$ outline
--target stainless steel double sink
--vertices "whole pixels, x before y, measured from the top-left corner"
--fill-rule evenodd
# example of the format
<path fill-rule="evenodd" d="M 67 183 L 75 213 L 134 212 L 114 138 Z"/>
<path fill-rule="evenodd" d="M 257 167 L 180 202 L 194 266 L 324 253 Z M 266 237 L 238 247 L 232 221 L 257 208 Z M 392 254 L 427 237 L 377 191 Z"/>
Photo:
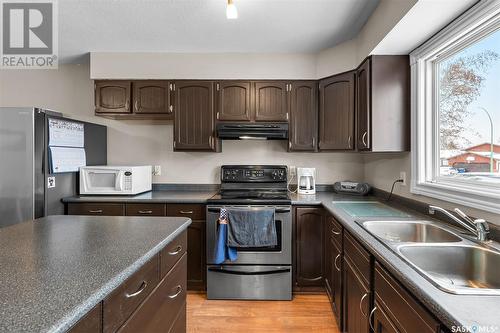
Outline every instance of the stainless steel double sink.
<path fill-rule="evenodd" d="M 363 228 L 383 242 L 387 246 L 417 270 L 422 275 L 439 288 L 447 292 L 457 294 L 490 295 L 500 295 L 500 252 L 478 243 L 472 241 L 463 236 L 455 229 L 432 221 L 422 220 L 379 221 L 357 221 Z"/>

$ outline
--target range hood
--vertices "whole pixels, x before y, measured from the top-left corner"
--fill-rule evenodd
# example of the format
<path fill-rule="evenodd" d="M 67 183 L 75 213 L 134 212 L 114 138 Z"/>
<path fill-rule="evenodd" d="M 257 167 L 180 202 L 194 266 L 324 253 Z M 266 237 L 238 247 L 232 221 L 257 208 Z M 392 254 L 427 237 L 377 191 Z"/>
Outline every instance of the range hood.
<path fill-rule="evenodd" d="M 243 140 L 247 139 L 262 140 L 284 140 L 288 139 L 288 123 L 219 123 L 217 126 L 217 132 L 218 138 L 222 139 Z"/>

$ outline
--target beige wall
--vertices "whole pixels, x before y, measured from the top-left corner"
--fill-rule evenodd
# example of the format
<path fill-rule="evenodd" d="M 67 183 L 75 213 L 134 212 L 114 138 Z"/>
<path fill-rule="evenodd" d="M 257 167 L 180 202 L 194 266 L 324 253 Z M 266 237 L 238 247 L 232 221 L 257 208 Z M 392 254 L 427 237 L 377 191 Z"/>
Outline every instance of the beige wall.
<path fill-rule="evenodd" d="M 93 85 L 89 77 L 89 65 L 63 65 L 57 70 L 6 70 L 0 71 L 0 106 L 38 106 L 53 109 L 75 118 L 108 125 L 108 164 L 149 164 L 162 166 L 162 175 L 154 178 L 155 183 L 219 183 L 218 169 L 221 164 L 239 163 L 246 164 L 280 164 L 317 167 L 319 183 L 330 183 L 343 179 L 362 179 L 364 171 L 360 154 L 338 153 L 286 153 L 286 142 L 227 141 L 223 141 L 223 153 L 197 153 L 173 152 L 172 145 L 173 137 L 171 121 L 153 125 L 150 121 L 118 121 L 95 117 L 93 109 Z"/>
<path fill-rule="evenodd" d="M 403 186 L 399 183 L 395 185 L 394 193 L 406 197 L 426 203 L 438 205 L 448 209 L 452 209 L 458 207 L 468 214 L 477 217 L 484 218 L 500 226 L 500 215 L 462 206 L 420 195 L 415 195 L 410 192 L 411 171 L 411 153 L 394 153 L 392 154 L 369 154 L 364 155 L 364 165 L 365 181 L 376 187 L 387 191 L 391 190 L 392 183 L 399 178 L 400 171 L 406 172 L 406 179 L 407 185 Z"/>
<path fill-rule="evenodd" d="M 91 71 L 90 77 L 94 79 L 104 78 L 125 79 L 163 79 L 167 78 L 180 79 L 316 79 L 316 54 L 246 54 L 242 53 L 200 54 L 156 53 L 112 53 L 100 52 L 90 54 Z"/>

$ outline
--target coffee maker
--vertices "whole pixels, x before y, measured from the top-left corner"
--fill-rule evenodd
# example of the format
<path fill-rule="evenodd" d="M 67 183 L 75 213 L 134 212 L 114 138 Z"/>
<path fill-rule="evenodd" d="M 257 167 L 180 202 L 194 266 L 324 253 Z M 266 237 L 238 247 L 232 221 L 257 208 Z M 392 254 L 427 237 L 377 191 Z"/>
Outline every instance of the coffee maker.
<path fill-rule="evenodd" d="M 316 172 L 315 168 L 297 168 L 297 193 L 300 194 L 315 194 L 315 180 Z"/>

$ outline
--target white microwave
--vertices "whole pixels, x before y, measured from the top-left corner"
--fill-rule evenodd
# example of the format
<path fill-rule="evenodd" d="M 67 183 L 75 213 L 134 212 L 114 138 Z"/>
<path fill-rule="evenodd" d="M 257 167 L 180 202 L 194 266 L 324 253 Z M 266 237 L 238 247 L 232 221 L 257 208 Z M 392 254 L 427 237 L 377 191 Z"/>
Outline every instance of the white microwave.
<path fill-rule="evenodd" d="M 152 190 L 152 166 L 86 166 L 80 168 L 79 176 L 80 186 L 80 195 L 132 195 Z"/>

